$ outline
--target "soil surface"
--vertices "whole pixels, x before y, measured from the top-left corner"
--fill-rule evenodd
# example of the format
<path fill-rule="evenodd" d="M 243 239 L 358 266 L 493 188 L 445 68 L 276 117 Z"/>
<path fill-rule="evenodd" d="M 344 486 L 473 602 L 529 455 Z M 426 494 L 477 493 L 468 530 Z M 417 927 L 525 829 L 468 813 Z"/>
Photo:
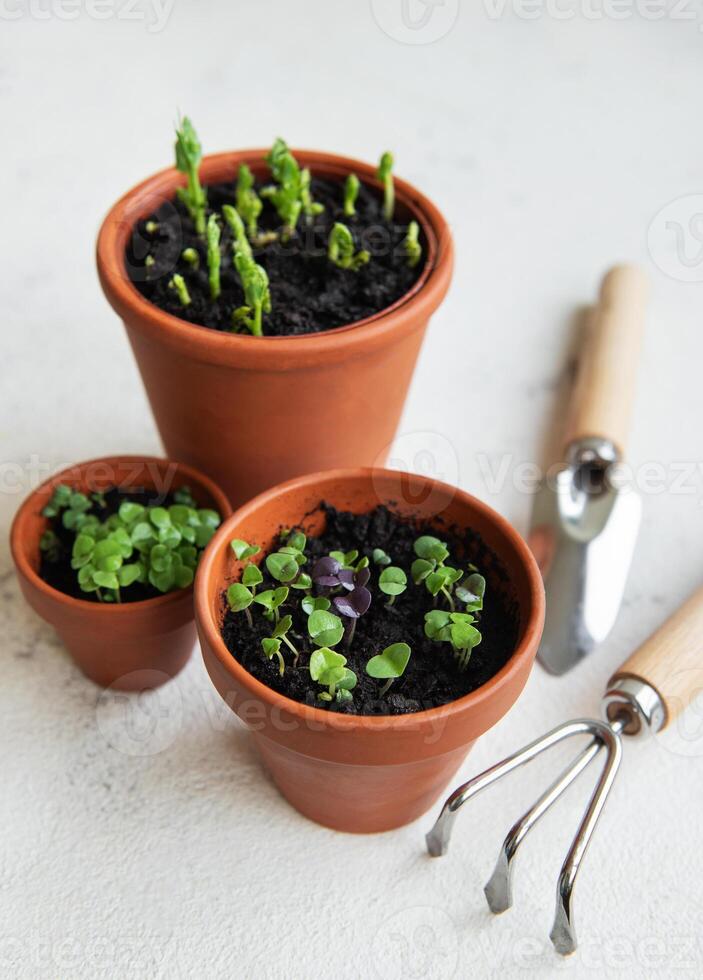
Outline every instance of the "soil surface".
<path fill-rule="evenodd" d="M 272 311 L 263 318 L 263 334 L 270 336 L 297 335 L 318 332 L 346 325 L 382 311 L 404 295 L 417 280 L 424 266 L 424 258 L 411 270 L 401 244 L 407 232 L 407 222 L 388 222 L 383 218 L 381 192 L 362 184 L 356 202 L 357 216 L 347 217 L 343 214 L 343 183 L 313 179 L 311 187 L 314 200 L 324 205 L 325 211 L 308 222 L 303 215 L 289 243 L 276 242 L 253 249 L 256 260 L 269 275 Z M 199 325 L 230 332 L 232 311 L 244 304 L 244 296 L 232 259 L 232 237 L 226 222 L 222 221 L 221 295 L 215 302 L 210 298 L 204 237 L 198 236 L 185 206 L 177 200 L 166 203 L 134 229 L 126 254 L 127 268 L 132 282 L 145 297 L 166 312 Z M 371 261 L 357 271 L 340 269 L 327 258 L 327 242 L 333 222 L 342 221 L 352 232 L 356 250 L 366 248 L 372 255 Z M 235 204 L 235 173 L 231 182 L 207 186 L 209 211 L 219 212 L 223 204 Z M 261 231 L 278 231 L 282 222 L 272 204 L 266 200 L 258 223 Z M 192 302 L 184 308 L 168 284 L 176 271 L 185 278 Z M 196 271 L 180 256 L 186 247 L 196 248 L 201 260 Z M 157 231 L 146 231 L 149 220 L 158 223 Z M 421 234 L 420 240 L 426 256 L 426 242 Z M 154 263 L 147 267 L 147 255 Z"/>
<path fill-rule="evenodd" d="M 60 513 L 57 517 L 49 518 L 47 529 L 52 530 L 59 540 L 58 558 L 52 560 L 41 550 L 39 576 L 53 588 L 75 598 L 90 602 L 99 602 L 96 593 L 83 592 L 78 584 L 77 571 L 71 567 L 72 550 L 77 532 L 64 528 Z M 139 490 L 122 491 L 117 488 L 111 488 L 103 494 L 105 507 L 96 501 L 89 513 L 94 513 L 103 521 L 118 511 L 122 502 L 130 501 L 147 506 L 157 503 L 167 507 L 174 502 L 171 496 L 165 497 L 153 491 Z M 149 583 L 135 582 L 121 592 L 122 604 L 154 598 L 164 595 Z"/>
<path fill-rule="evenodd" d="M 316 648 L 306 630 L 307 617 L 299 605 L 304 593 L 292 589 L 281 613 L 294 616 L 290 635 L 301 656 L 297 666 L 293 667 L 293 653 L 285 652 L 286 670 L 281 678 L 276 659 L 268 661 L 261 650 L 261 639 L 271 634 L 272 627 L 255 603 L 252 607 L 253 628 L 248 625 L 245 613 L 231 613 L 223 593 L 223 639 L 229 651 L 254 677 L 288 698 L 324 709 L 356 714 L 404 714 L 428 709 L 456 700 L 484 684 L 505 664 L 515 650 L 519 631 L 518 612 L 504 566 L 475 532 L 444 527 L 440 521 L 431 526 L 411 524 L 382 505 L 364 516 L 341 512 L 321 502 L 326 515 L 326 529 L 320 537 L 307 539 L 305 571 L 310 571 L 315 561 L 333 550 L 346 551 L 356 549 L 371 559 L 373 548 L 382 548 L 408 576 L 408 587 L 389 608 L 376 583 L 381 569 L 370 562 L 372 603 L 367 613 L 358 619 L 351 647 L 346 647 L 346 636 L 335 648 L 347 658 L 347 665 L 359 678 L 351 704 L 327 703 L 316 699 L 322 687 L 311 680 L 308 667 L 310 653 Z M 433 608 L 433 599 L 423 584 L 415 586 L 408 572 L 415 557 L 413 543 L 420 534 L 435 534 L 451 548 L 448 563 L 458 567 L 473 563 L 488 581 L 483 611 L 477 624 L 483 636 L 482 643 L 473 649 L 467 670 L 462 672 L 456 665 L 450 644 L 431 641 L 424 634 L 424 614 Z M 379 698 L 379 691 L 384 682 L 369 677 L 364 670 L 369 659 L 394 642 L 408 642 L 413 653 L 402 677 L 395 680 L 386 694 Z M 277 586 L 261 563 L 264 581 L 258 590 Z"/>

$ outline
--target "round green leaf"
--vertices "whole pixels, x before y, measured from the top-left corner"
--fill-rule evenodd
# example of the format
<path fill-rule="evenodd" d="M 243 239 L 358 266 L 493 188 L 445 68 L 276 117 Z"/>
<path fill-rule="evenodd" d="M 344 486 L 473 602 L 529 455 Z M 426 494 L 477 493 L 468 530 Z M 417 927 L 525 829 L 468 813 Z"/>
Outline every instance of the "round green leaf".
<path fill-rule="evenodd" d="M 399 678 L 404 673 L 411 654 L 411 648 L 407 643 L 399 642 L 385 648 L 382 653 L 371 658 L 366 665 L 366 672 L 372 677 L 379 679 Z"/>
<path fill-rule="evenodd" d="M 227 591 L 227 599 L 231 610 L 235 612 L 243 611 L 253 602 L 253 597 L 250 591 L 242 583 L 235 583 L 230 585 Z"/>
<path fill-rule="evenodd" d="M 162 507 L 154 507 L 149 509 L 149 518 L 154 526 L 160 529 L 172 525 L 168 511 Z"/>
<path fill-rule="evenodd" d="M 93 580 L 98 587 L 115 589 L 119 588 L 119 581 L 117 575 L 112 571 L 104 571 L 96 570 L 93 575 Z"/>
<path fill-rule="evenodd" d="M 336 645 L 341 639 L 344 633 L 344 626 L 340 618 L 334 614 L 322 609 L 317 609 L 311 613 L 308 619 L 308 632 L 313 640 L 324 647 L 331 647 Z"/>
<path fill-rule="evenodd" d="M 308 616 L 316 610 L 329 610 L 331 605 L 330 600 L 325 597 L 319 597 L 305 596 L 302 601 L 301 605 L 303 610 Z"/>
<path fill-rule="evenodd" d="M 121 587 L 127 587 L 140 579 L 142 572 L 141 566 L 137 563 L 132 563 L 127 565 L 123 565 L 117 572 L 117 578 Z"/>
<path fill-rule="evenodd" d="M 344 656 L 326 646 L 325 646 L 314 651 L 311 655 L 309 663 L 309 669 L 312 680 L 324 683 L 333 683 L 323 678 L 328 676 L 330 672 L 337 670 L 341 670 L 347 662 Z M 339 678 L 344 677 L 343 673 L 339 673 Z"/>
<path fill-rule="evenodd" d="M 124 501 L 120 506 L 118 512 L 120 519 L 126 524 L 130 525 L 134 523 L 144 514 L 145 510 L 144 506 L 135 502 L 129 501 Z"/>
<path fill-rule="evenodd" d="M 448 556 L 449 552 L 445 544 L 437 538 L 429 535 L 425 535 L 418 538 L 414 544 L 414 550 L 417 556 L 422 559 L 434 561 L 440 563 L 444 561 Z"/>
<path fill-rule="evenodd" d="M 260 552 L 260 547 L 251 545 L 247 542 L 241 539 L 234 539 L 230 542 L 230 546 L 235 555 L 238 560 L 243 560 L 254 556 Z"/>
<path fill-rule="evenodd" d="M 404 571 L 397 567 L 391 566 L 384 569 L 379 577 L 379 587 L 382 592 L 390 596 L 396 596 L 401 594 L 406 590 L 407 584 L 407 577 Z"/>
<path fill-rule="evenodd" d="M 267 569 L 274 579 L 281 582 L 292 582 L 297 576 L 299 572 L 299 566 L 294 556 L 280 552 L 276 552 L 267 556 L 266 561 L 266 565 Z"/>
<path fill-rule="evenodd" d="M 263 580 L 263 576 L 257 565 L 251 564 L 244 569 L 242 576 L 242 582 L 245 586 L 250 587 L 260 584 Z"/>

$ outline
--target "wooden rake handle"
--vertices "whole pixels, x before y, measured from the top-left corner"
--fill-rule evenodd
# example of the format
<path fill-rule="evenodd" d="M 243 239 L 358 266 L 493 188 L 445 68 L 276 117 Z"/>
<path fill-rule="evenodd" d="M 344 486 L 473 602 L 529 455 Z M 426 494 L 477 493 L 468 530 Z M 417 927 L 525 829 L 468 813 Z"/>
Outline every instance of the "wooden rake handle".
<path fill-rule="evenodd" d="M 641 268 L 631 265 L 619 265 L 610 269 L 602 281 L 598 303 L 591 315 L 586 332 L 585 347 L 579 360 L 577 376 L 566 436 L 565 448 L 578 440 L 589 438 L 609 439 L 623 457 L 625 450 L 635 392 L 637 369 L 642 340 L 645 310 L 648 293 L 648 280 Z"/>
<path fill-rule="evenodd" d="M 665 726 L 677 717 L 703 689 L 703 588 L 700 588 L 634 653 L 621 666 L 614 676 L 614 680 L 630 677 L 644 682 L 657 691 L 664 704 L 666 711 Z"/>

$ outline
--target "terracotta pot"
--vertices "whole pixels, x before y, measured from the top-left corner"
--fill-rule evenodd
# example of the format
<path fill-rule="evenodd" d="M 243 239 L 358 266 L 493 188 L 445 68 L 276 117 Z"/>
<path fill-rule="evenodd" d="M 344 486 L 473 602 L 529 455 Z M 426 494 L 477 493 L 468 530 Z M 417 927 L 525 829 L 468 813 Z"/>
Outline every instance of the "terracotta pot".
<path fill-rule="evenodd" d="M 544 591 L 538 568 L 525 542 L 507 521 L 482 502 L 462 491 L 428 478 L 386 470 L 350 469 L 317 474 L 295 479 L 264 493 L 241 508 L 217 531 L 201 560 L 195 583 L 196 622 L 206 668 L 220 695 L 250 728 L 278 787 L 291 804 L 309 818 L 335 829 L 356 832 L 382 831 L 401 826 L 420 816 L 438 799 L 474 742 L 508 711 L 524 687 L 538 647 L 544 620 Z M 336 507 L 362 514 L 385 502 L 402 514 L 431 520 L 441 514 L 448 524 L 476 529 L 504 564 L 519 614 L 519 642 L 509 661 L 492 679 L 472 693 L 442 707 L 403 716 L 354 716 L 328 712 L 288 699 L 254 679 L 226 648 L 219 632 L 224 610 L 222 592 L 241 570 L 227 544 L 235 536 L 268 548 L 275 543 L 281 526 L 302 525 L 311 535 L 322 531 L 325 516 L 316 508 L 323 499 Z M 490 588 L 507 587 L 491 580 Z"/>
<path fill-rule="evenodd" d="M 115 487 L 156 489 L 167 494 L 186 484 L 190 487 L 198 505 L 220 511 L 223 519 L 232 513 L 229 502 L 221 490 L 208 478 L 191 467 L 161 459 L 139 455 L 102 458 L 78 464 L 52 477 L 29 495 L 18 511 L 11 529 L 11 550 L 23 596 L 38 615 L 53 626 L 83 673 L 100 686 L 129 690 L 142 690 L 158 686 L 176 675 L 189 659 L 195 640 L 192 587 L 143 601 L 111 605 L 73 598 L 49 586 L 38 574 L 40 559 L 39 541 L 49 521 L 40 514 L 58 483 L 65 483 L 86 492 Z"/>
<path fill-rule="evenodd" d="M 343 327 L 308 336 L 259 338 L 228 334 L 190 324 L 164 312 L 142 297 L 126 275 L 125 248 L 134 224 L 173 197 L 184 176 L 170 168 L 154 175 L 125 195 L 112 209 L 102 225 L 97 245 L 97 263 L 101 283 L 108 300 L 124 322 L 167 454 L 196 466 L 213 476 L 237 505 L 273 484 L 303 473 L 340 466 L 383 464 L 396 430 L 427 323 L 448 289 L 453 267 L 453 246 L 448 226 L 436 207 L 409 183 L 396 179 L 397 214 L 404 220 L 414 217 L 421 225 L 428 244 L 426 266 L 414 287 L 393 305 L 375 316 Z M 203 159 L 201 173 L 204 184 L 234 179 L 239 162 L 247 162 L 258 175 L 267 174 L 263 149 L 217 154 Z M 326 153 L 295 150 L 296 157 L 319 177 L 343 177 L 352 169 L 368 183 L 377 184 L 372 165 Z M 320 406 L 334 405 L 334 412 L 320 413 Z"/>

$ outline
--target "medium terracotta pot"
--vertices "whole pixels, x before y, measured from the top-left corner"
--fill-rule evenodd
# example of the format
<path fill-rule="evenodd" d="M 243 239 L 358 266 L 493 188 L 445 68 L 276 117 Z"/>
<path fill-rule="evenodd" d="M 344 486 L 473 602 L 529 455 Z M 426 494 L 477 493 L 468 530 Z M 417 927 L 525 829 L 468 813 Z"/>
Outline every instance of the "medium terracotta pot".
<path fill-rule="evenodd" d="M 508 522 L 482 502 L 460 490 L 427 478 L 393 471 L 361 468 L 326 472 L 295 479 L 262 494 L 235 512 L 218 530 L 201 559 L 195 582 L 196 621 L 206 668 L 220 695 L 250 728 L 277 785 L 289 802 L 307 817 L 335 829 L 356 832 L 383 831 L 406 824 L 423 814 L 438 798 L 476 740 L 511 708 L 526 683 L 540 640 L 544 618 L 544 592 L 540 572 L 526 544 Z M 234 536 L 261 545 L 264 552 L 277 541 L 280 527 L 301 525 L 311 536 L 323 530 L 324 516 L 317 508 L 322 499 L 339 508 L 363 514 L 383 502 L 402 514 L 431 521 L 440 515 L 450 525 L 477 530 L 505 566 L 510 584 L 489 581 L 490 588 L 509 588 L 519 613 L 519 641 L 509 661 L 492 679 L 469 695 L 438 708 L 402 716 L 352 716 L 323 711 L 286 698 L 256 680 L 227 650 L 219 632 L 224 613 L 223 592 L 241 570 L 228 545 Z"/>
<path fill-rule="evenodd" d="M 171 168 L 152 176 L 125 195 L 107 214 L 97 242 L 98 273 L 106 297 L 124 322 L 167 454 L 196 466 L 213 476 L 237 505 L 266 488 L 297 475 L 326 468 L 355 465 L 382 465 L 395 433 L 428 320 L 446 294 L 453 270 L 453 246 L 448 226 L 436 207 L 409 183 L 396 178 L 397 213 L 404 221 L 413 218 L 421 224 L 428 245 L 425 268 L 415 286 L 392 306 L 370 318 L 318 334 L 294 337 L 255 337 L 229 334 L 193 325 L 162 311 L 139 294 L 127 275 L 125 249 L 134 224 L 171 199 L 184 176 Z M 200 171 L 204 184 L 234 179 L 240 162 L 247 162 L 258 176 L 266 175 L 265 150 L 244 150 L 205 157 Z M 367 182 L 377 185 L 374 167 L 359 161 L 326 153 L 295 150 L 296 157 L 318 177 L 341 178 L 353 170 Z"/>
<path fill-rule="evenodd" d="M 26 600 L 38 615 L 53 626 L 83 673 L 100 686 L 128 690 L 143 690 L 156 687 L 177 674 L 189 659 L 195 640 L 193 617 L 193 586 L 144 601 L 111 605 L 73 598 L 49 586 L 38 574 L 40 559 L 39 540 L 49 524 L 41 511 L 50 498 L 56 485 L 66 483 L 84 492 L 101 491 L 113 487 L 154 489 L 167 494 L 187 484 L 199 506 L 216 509 L 224 518 L 231 514 L 231 507 L 223 492 L 208 478 L 191 467 L 157 458 L 140 456 L 105 457 L 78 464 L 52 477 L 29 495 L 20 508 L 12 524 L 10 543 L 19 583 Z"/>

